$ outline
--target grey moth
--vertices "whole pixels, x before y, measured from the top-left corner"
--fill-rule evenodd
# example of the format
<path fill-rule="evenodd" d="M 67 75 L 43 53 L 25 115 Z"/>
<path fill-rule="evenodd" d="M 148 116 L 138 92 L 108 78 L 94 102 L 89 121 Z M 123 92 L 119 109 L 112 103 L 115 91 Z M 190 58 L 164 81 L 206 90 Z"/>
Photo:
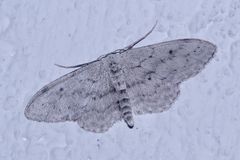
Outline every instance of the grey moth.
<path fill-rule="evenodd" d="M 158 113 L 169 109 L 180 93 L 179 86 L 185 80 L 198 74 L 213 57 L 216 51 L 216 46 L 208 41 L 197 39 L 180 39 L 158 43 L 146 46 L 135 48 L 133 46 L 150 34 L 153 29 L 145 35 L 145 36 L 131 45 L 123 49 L 117 50 L 100 57 L 96 60 L 89 63 L 68 67 L 77 69 L 65 75 L 46 85 L 35 94 L 27 105 L 25 111 L 25 115 L 28 119 L 41 122 L 57 122 L 72 121 L 77 122 L 80 127 L 88 131 L 95 132 L 106 132 L 116 122 L 122 120 L 126 123 L 129 128 L 134 128 L 134 115 L 138 115 L 150 113 Z"/>

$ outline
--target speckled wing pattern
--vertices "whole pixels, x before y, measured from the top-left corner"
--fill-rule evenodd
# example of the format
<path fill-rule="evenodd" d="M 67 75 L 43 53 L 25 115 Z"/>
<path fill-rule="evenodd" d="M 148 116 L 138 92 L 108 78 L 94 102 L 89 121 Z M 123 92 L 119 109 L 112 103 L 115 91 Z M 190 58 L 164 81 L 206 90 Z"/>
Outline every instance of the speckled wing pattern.
<path fill-rule="evenodd" d="M 77 121 L 80 127 L 88 131 L 97 132 L 103 132 L 107 130 L 117 121 L 120 120 L 120 112 L 116 103 L 117 99 L 117 95 L 114 90 L 110 85 L 108 77 L 105 72 L 102 63 L 92 63 L 88 65 L 80 68 L 60 78 L 45 86 L 35 94 L 28 104 L 25 110 L 25 116 L 29 119 L 41 122 L 54 122 L 73 121 Z"/>
<path fill-rule="evenodd" d="M 161 112 L 168 109 L 175 100 L 179 94 L 179 84 L 185 80 L 195 75 L 201 71 L 205 66 L 213 57 L 216 50 L 216 46 L 207 41 L 196 39 L 178 39 L 180 40 L 175 40 L 161 43 L 138 48 L 133 49 L 123 53 L 120 55 L 121 63 L 124 67 L 125 75 L 128 88 L 128 92 L 131 100 L 132 107 L 135 114 L 154 113 Z"/>
<path fill-rule="evenodd" d="M 120 52 L 112 52 L 94 61 L 81 66 L 76 70 L 60 78 L 45 86 L 35 94 L 28 104 L 25 110 L 25 116 L 29 119 L 37 121 L 52 122 L 75 121 L 85 130 L 93 132 L 105 132 L 116 122 L 124 118 L 126 123 L 132 116 L 132 112 L 136 114 L 155 113 L 167 110 L 175 100 L 179 94 L 179 84 L 185 80 L 199 73 L 214 55 L 217 47 L 209 42 L 197 39 L 180 39 L 127 50 Z M 109 69 L 109 63 L 115 64 L 115 68 Z M 115 81 L 110 78 L 114 74 Z M 120 75 L 121 82 L 117 78 Z M 118 98 L 124 95 L 123 99 Z M 120 70 L 118 75 L 116 70 Z"/>

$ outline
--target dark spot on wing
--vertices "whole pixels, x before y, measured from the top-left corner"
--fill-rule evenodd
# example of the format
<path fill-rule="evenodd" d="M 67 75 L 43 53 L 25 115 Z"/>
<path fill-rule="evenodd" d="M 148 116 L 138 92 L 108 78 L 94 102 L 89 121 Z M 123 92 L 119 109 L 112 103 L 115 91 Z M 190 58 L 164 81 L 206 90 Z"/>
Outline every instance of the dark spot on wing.
<path fill-rule="evenodd" d="M 149 58 L 152 58 L 154 56 L 150 55 Z"/>
<path fill-rule="evenodd" d="M 164 80 L 168 78 L 166 77 L 163 77 L 159 79 Z"/>
<path fill-rule="evenodd" d="M 164 63 L 165 63 L 165 60 L 164 59 L 160 59 L 161 62 Z"/>
<path fill-rule="evenodd" d="M 168 59 L 168 60 L 172 60 L 173 58 L 173 56 L 169 56 Z"/>
<path fill-rule="evenodd" d="M 145 77 L 147 80 L 151 80 L 152 78 L 151 77 L 151 73 L 153 72 L 148 72 L 150 73 L 147 73 Z"/>
<path fill-rule="evenodd" d="M 85 79 L 88 81 L 89 81 L 94 84 L 95 82 L 96 84 L 96 80 L 89 78 Z"/>
<path fill-rule="evenodd" d="M 51 106 L 53 107 L 51 108 L 56 109 L 56 106 L 54 105 Z"/>
<path fill-rule="evenodd" d="M 120 90 L 120 94 L 122 94 L 126 93 L 126 89 L 122 89 L 124 90 Z"/>
<path fill-rule="evenodd" d="M 142 81 L 138 81 L 134 82 L 131 84 L 126 83 L 127 88 L 135 87 L 136 86 L 142 84 L 146 83 L 145 82 L 143 79 Z"/>
<path fill-rule="evenodd" d="M 58 90 L 62 92 L 64 89 L 65 88 L 61 88 Z"/>
<path fill-rule="evenodd" d="M 169 54 L 172 54 L 173 52 L 173 50 L 169 50 Z"/>
<path fill-rule="evenodd" d="M 116 92 L 116 90 L 113 86 L 110 91 L 110 93 L 112 93 Z"/>

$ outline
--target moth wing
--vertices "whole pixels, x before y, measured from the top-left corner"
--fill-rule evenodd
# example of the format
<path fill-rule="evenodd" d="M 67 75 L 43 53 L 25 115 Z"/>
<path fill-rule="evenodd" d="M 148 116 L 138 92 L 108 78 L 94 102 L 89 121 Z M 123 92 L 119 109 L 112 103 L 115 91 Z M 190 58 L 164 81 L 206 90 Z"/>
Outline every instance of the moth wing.
<path fill-rule="evenodd" d="M 179 88 L 178 85 L 185 80 L 195 75 L 201 71 L 204 67 L 213 57 L 217 47 L 209 42 L 197 39 L 178 39 L 180 40 L 175 40 L 142 47 L 129 50 L 119 55 L 122 62 L 120 62 L 124 67 L 125 74 L 129 95 L 131 98 L 132 105 L 135 113 L 139 114 L 157 112 L 167 110 L 177 97 L 179 92 Z"/>
<path fill-rule="evenodd" d="M 90 64 L 86 66 L 81 67 L 78 69 L 61 77 L 40 89 L 33 97 L 28 104 L 25 110 L 25 116 L 29 119 L 37 121 L 54 122 L 73 121 L 77 121 L 80 127 L 86 130 L 94 132 L 102 132 L 106 131 L 117 121 L 121 119 L 121 114 L 116 104 L 117 100 L 117 94 L 113 88 L 110 84 L 109 80 L 108 75 L 105 71 L 103 66 L 101 62 L 96 62 Z"/>

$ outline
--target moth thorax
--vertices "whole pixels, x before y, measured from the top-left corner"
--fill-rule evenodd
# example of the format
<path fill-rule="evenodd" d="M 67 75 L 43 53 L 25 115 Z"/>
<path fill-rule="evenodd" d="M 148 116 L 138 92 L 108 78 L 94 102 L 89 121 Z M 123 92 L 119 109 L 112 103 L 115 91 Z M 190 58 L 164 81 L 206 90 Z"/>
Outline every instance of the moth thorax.
<path fill-rule="evenodd" d="M 110 75 L 112 83 L 115 89 L 118 91 L 126 89 L 126 84 L 124 78 L 123 72 L 121 66 L 114 61 L 111 61 L 109 64 L 110 71 Z"/>

